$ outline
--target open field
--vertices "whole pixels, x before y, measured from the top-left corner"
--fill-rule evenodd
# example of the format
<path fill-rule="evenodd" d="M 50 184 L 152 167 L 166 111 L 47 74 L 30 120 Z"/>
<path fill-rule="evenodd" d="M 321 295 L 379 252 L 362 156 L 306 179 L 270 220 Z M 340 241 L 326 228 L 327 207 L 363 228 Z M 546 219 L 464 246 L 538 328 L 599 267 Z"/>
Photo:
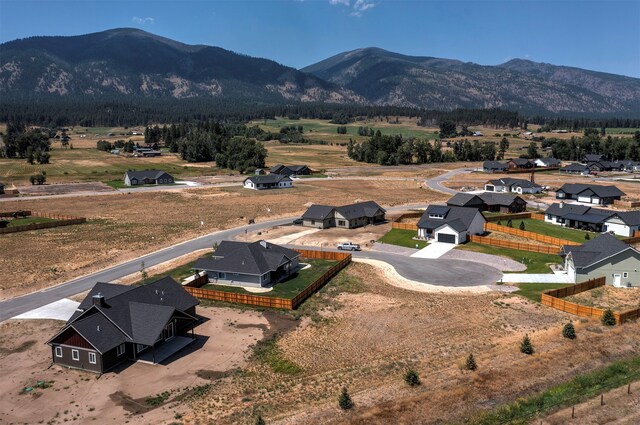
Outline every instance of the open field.
<path fill-rule="evenodd" d="M 277 164 L 305 164 L 313 170 L 318 171 L 329 168 L 358 165 L 359 163 L 347 158 L 346 148 L 341 146 L 296 144 L 283 144 L 274 141 L 265 143 L 268 153 L 266 161 L 268 168 Z"/>
<path fill-rule="evenodd" d="M 0 267 L 3 271 L 0 277 L 0 299 L 40 289 L 127 260 L 163 247 L 217 230 L 246 224 L 248 216 L 259 220 L 303 213 L 309 203 L 326 203 L 339 205 L 356 201 L 372 199 L 386 206 L 407 203 L 421 203 L 444 199 L 444 195 L 425 189 L 410 181 L 351 181 L 323 179 L 298 184 L 292 189 L 264 191 L 253 191 L 235 187 L 187 189 L 179 192 L 151 192 L 116 195 L 77 197 L 71 203 L 68 198 L 17 201 L 4 203 L 3 209 L 8 211 L 22 209 L 86 217 L 89 221 L 82 225 L 4 235 L 0 236 Z"/>
<path fill-rule="evenodd" d="M 527 269 L 522 273 L 551 273 L 550 264 L 560 264 L 562 261 L 558 255 L 545 254 L 526 251 L 522 251 L 479 244 L 471 242 L 456 246 L 456 249 L 460 249 L 507 257 L 526 265 Z"/>
<path fill-rule="evenodd" d="M 633 309 L 640 308 L 640 288 L 617 288 L 607 285 L 602 287 L 597 288 L 564 298 L 565 301 L 572 302 L 587 306 L 601 308 L 605 309 L 610 308 L 615 311 L 620 312 Z"/>

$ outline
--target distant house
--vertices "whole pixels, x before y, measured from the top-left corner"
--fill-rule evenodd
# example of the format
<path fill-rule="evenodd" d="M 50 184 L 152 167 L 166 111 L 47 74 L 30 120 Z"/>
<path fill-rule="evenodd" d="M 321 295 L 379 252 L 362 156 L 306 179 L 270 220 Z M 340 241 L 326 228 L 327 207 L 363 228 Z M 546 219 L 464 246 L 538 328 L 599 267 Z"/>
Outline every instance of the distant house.
<path fill-rule="evenodd" d="M 568 204 L 562 202 L 558 203 L 554 203 L 545 210 L 545 222 L 562 226 L 590 230 L 596 232 L 600 232 L 605 231 L 605 221 L 615 214 L 613 211 L 575 204 Z"/>
<path fill-rule="evenodd" d="M 169 174 L 163 171 L 155 170 L 148 170 L 144 171 L 128 171 L 125 173 L 124 180 L 125 185 L 130 186 L 142 185 L 151 184 L 173 184 L 175 181 L 173 177 Z"/>
<path fill-rule="evenodd" d="M 640 163 L 634 161 L 628 160 L 621 160 L 619 161 L 615 161 L 614 164 L 616 165 L 616 169 L 621 169 L 622 171 L 629 172 L 635 172 L 640 171 Z"/>
<path fill-rule="evenodd" d="M 250 243 L 233 241 L 222 241 L 211 257 L 198 259 L 193 266 L 194 270 L 205 271 L 210 282 L 223 282 L 231 284 L 239 284 L 259 287 L 272 285 L 299 271 L 299 252 L 264 241 L 259 241 Z"/>
<path fill-rule="evenodd" d="M 559 167 L 560 163 L 560 161 L 554 158 L 548 157 L 544 158 L 539 158 L 534 160 L 535 165 L 538 167 Z"/>
<path fill-rule="evenodd" d="M 302 216 L 304 226 L 318 228 L 322 229 L 334 227 L 346 228 L 349 229 L 371 224 L 381 223 L 385 221 L 386 210 L 373 201 L 367 201 L 358 203 L 341 206 L 339 207 L 315 204 L 310 207 Z"/>
<path fill-rule="evenodd" d="M 578 163 L 573 163 L 571 164 L 566 166 L 559 169 L 559 173 L 575 174 L 588 175 L 590 171 L 588 167 L 586 165 Z"/>
<path fill-rule="evenodd" d="M 605 161 L 608 159 L 602 155 L 598 154 L 585 154 L 582 159 L 582 162 L 587 164 L 591 162 L 594 162 Z"/>
<path fill-rule="evenodd" d="M 489 173 L 506 172 L 509 167 L 506 163 L 502 163 L 497 161 L 484 161 L 483 164 L 483 171 Z"/>
<path fill-rule="evenodd" d="M 291 165 L 287 166 L 280 164 L 278 164 L 270 168 L 270 174 L 277 174 L 289 176 L 305 175 L 309 175 L 312 171 L 305 165 Z"/>
<path fill-rule="evenodd" d="M 640 252 L 631 246 L 619 240 L 608 233 L 605 233 L 579 246 L 562 246 L 562 252 L 566 271 L 573 281 L 577 283 L 604 276 L 607 284 L 617 287 L 627 287 L 640 286 Z"/>
<path fill-rule="evenodd" d="M 530 194 L 542 192 L 542 186 L 524 179 L 505 178 L 489 180 L 485 185 L 485 191 L 492 192 L 512 192 L 521 194 L 526 193 Z"/>
<path fill-rule="evenodd" d="M 468 240 L 470 235 L 480 234 L 484 232 L 484 224 L 486 221 L 479 209 L 451 206 L 430 205 L 424 213 L 418 223 L 418 237 L 424 239 L 434 239 L 439 242 L 458 244 L 464 243 Z"/>
<path fill-rule="evenodd" d="M 98 283 L 94 286 L 64 327 L 47 342 L 51 347 L 53 363 L 68 367 L 99 373 L 104 373 L 123 362 L 140 360 L 152 363 L 160 362 L 192 342 L 193 338 L 193 329 L 198 321 L 195 310 L 199 302 L 169 276 L 147 285 L 137 286 L 120 285 L 108 283 Z M 186 336 L 191 330 L 192 336 Z"/>
<path fill-rule="evenodd" d="M 155 149 L 147 147 L 138 147 L 134 148 L 133 156 L 138 157 L 152 157 L 161 156 L 162 154 L 160 150 Z"/>
<path fill-rule="evenodd" d="M 534 161 L 526 158 L 514 158 L 506 162 L 509 169 L 530 169 L 535 167 L 536 166 Z"/>
<path fill-rule="evenodd" d="M 556 191 L 556 199 L 567 200 L 574 200 L 580 202 L 601 205 L 613 204 L 614 200 L 618 200 L 626 194 L 615 186 L 611 185 L 579 184 L 577 183 L 566 183 L 561 188 Z"/>
<path fill-rule="evenodd" d="M 264 169 L 260 168 L 256 168 L 255 173 L 253 174 L 258 175 L 265 175 L 266 173 Z"/>
<path fill-rule="evenodd" d="M 526 201 L 517 195 L 502 193 L 494 193 L 486 192 L 479 194 L 458 193 L 447 201 L 447 206 L 457 206 L 469 208 L 478 208 L 482 211 L 509 213 L 514 213 L 526 211 Z"/>
<path fill-rule="evenodd" d="M 286 175 L 270 174 L 268 175 L 257 175 L 246 178 L 243 183 L 244 188 L 256 190 L 277 189 L 293 188 L 293 181 Z"/>
<path fill-rule="evenodd" d="M 606 171 L 622 171 L 623 167 L 622 164 L 609 161 L 601 160 L 603 161 L 592 162 L 588 162 L 587 166 L 590 172 L 594 173 Z"/>
<path fill-rule="evenodd" d="M 633 237 L 636 232 L 640 231 L 640 211 L 636 210 L 634 211 L 624 211 L 616 212 L 605 220 L 604 224 L 603 231 L 612 232 L 618 235 L 629 237 Z"/>

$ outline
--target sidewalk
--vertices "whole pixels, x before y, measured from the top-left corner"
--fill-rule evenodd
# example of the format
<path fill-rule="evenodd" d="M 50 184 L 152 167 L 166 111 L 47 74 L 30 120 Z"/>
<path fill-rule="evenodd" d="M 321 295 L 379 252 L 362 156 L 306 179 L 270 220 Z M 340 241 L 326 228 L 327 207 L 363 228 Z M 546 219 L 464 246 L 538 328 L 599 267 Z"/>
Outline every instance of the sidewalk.
<path fill-rule="evenodd" d="M 505 283 L 563 283 L 570 284 L 574 283 L 570 279 L 569 275 L 564 273 L 552 274 L 535 274 L 513 273 L 505 273 L 501 281 Z"/>
<path fill-rule="evenodd" d="M 411 257 L 420 258 L 436 259 L 439 258 L 450 251 L 455 248 L 456 245 L 451 243 L 446 243 L 434 241 L 429 243 L 426 247 L 411 255 Z"/>

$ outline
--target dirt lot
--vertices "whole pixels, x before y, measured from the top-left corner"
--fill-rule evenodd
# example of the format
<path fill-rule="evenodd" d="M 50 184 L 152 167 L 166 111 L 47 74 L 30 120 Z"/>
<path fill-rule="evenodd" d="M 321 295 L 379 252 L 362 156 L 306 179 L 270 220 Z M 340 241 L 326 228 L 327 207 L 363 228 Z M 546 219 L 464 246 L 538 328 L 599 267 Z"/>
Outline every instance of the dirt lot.
<path fill-rule="evenodd" d="M 609 285 L 597 288 L 564 298 L 567 301 L 573 302 L 588 306 L 602 308 L 606 309 L 610 308 L 615 311 L 620 312 L 633 309 L 640 308 L 640 288 L 617 288 Z"/>
<path fill-rule="evenodd" d="M 21 195 L 29 195 L 33 196 L 48 195 L 56 195 L 83 192 L 97 193 L 106 192 L 113 192 L 114 189 L 102 182 L 90 182 L 86 183 L 53 184 L 41 185 L 23 186 L 17 187 Z"/>
<path fill-rule="evenodd" d="M 217 230 L 246 224 L 248 216 L 259 220 L 303 213 L 309 203 L 341 204 L 371 199 L 388 206 L 403 203 L 420 203 L 443 199 L 445 195 L 419 187 L 415 182 L 399 181 L 316 181 L 299 184 L 292 189 L 256 192 L 237 187 L 188 189 L 177 192 L 155 192 L 83 197 L 19 201 L 2 203 L 3 210 L 26 209 L 87 217 L 87 224 L 5 235 L 0 236 L 0 269 L 4 271 L 0 276 L 0 299 L 36 290 L 121 262 L 166 246 Z"/>

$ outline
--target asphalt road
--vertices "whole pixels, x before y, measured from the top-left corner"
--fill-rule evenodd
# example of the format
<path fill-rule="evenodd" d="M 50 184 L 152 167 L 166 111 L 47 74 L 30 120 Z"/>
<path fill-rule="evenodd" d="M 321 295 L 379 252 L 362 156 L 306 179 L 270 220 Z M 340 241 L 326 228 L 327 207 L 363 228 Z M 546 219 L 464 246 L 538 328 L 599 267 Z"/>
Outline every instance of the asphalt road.
<path fill-rule="evenodd" d="M 433 190 L 448 194 L 454 195 L 460 192 L 459 191 L 449 188 L 441 184 L 443 182 L 448 180 L 452 177 L 459 174 L 472 172 L 474 170 L 471 168 L 462 168 L 450 171 L 435 177 L 426 179 L 425 181 L 428 187 Z"/>

